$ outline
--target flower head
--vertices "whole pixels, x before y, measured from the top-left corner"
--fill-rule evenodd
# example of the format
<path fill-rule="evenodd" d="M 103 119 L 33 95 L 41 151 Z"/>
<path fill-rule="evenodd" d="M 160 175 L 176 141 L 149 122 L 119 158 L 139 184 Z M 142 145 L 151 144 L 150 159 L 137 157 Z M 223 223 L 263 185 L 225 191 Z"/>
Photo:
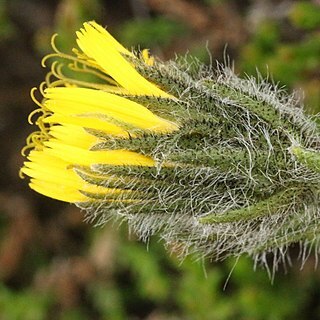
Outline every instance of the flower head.
<path fill-rule="evenodd" d="M 30 121 L 37 112 L 36 126 L 40 129 L 29 136 L 25 150 L 30 150 L 21 172 L 30 177 L 30 187 L 41 194 L 60 200 L 73 203 L 86 210 L 89 218 L 103 224 L 111 218 L 126 220 L 131 228 L 144 239 L 157 232 L 170 246 L 183 245 L 182 255 L 195 252 L 219 259 L 226 256 L 248 254 L 263 262 L 268 251 L 283 254 L 291 243 L 299 242 L 303 245 L 318 242 L 319 225 L 320 138 L 319 129 L 311 117 L 306 116 L 293 98 L 262 80 L 240 79 L 229 68 L 218 66 L 215 72 L 195 61 L 191 65 L 181 59 L 164 63 L 150 56 L 147 50 L 138 53 L 129 51 L 120 44 L 103 28 L 94 22 L 87 22 L 77 34 L 78 48 L 70 55 L 60 52 L 52 41 L 53 53 L 44 58 L 43 64 L 49 58 L 55 58 L 46 80 L 40 87 L 42 97 L 39 103 L 32 89 L 32 98 L 40 107 L 30 115 Z"/>

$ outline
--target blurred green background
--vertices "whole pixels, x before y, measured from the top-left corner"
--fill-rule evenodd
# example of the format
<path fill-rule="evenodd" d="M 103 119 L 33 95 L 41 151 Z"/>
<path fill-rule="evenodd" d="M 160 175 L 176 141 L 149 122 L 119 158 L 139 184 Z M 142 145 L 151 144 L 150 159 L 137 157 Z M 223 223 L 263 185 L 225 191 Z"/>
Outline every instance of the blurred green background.
<path fill-rule="evenodd" d="M 120 1 L 84 0 L 0 0 L 0 57 L 1 75 L 0 98 L 1 161 L 0 170 L 0 320 L 21 320 L 59 319 L 63 320 L 104 319 L 108 320 L 135 319 L 161 320 L 170 319 L 203 320 L 243 319 L 247 320 L 306 319 L 320 319 L 320 272 L 312 249 L 302 271 L 297 246 L 290 249 L 291 260 L 287 269 L 280 265 L 272 284 L 266 270 L 254 266 L 254 262 L 245 257 L 236 262 L 232 258 L 223 262 L 199 261 L 193 257 L 180 261 L 175 253 L 169 254 L 157 238 L 152 238 L 147 245 L 140 242 L 123 226 L 108 225 L 102 228 L 94 228 L 83 220 L 83 214 L 76 207 L 45 198 L 29 190 L 26 181 L 19 180 L 18 171 L 23 161 L 20 151 L 28 134 L 35 129 L 27 124 L 27 115 L 35 108 L 29 96 L 30 88 L 39 84 L 47 72 L 39 66 L 41 58 L 50 51 L 50 37 L 55 31 L 59 33 L 58 46 L 67 52 L 75 43 L 74 33 L 84 21 L 94 19 L 103 25 L 127 47 L 138 46 L 150 48 L 152 53 L 164 59 L 174 58 L 176 54 L 192 53 L 205 63 L 210 63 L 210 53 L 213 59 L 223 61 L 226 53 L 235 64 L 235 71 L 241 75 L 260 73 L 289 91 L 301 90 L 308 113 L 320 112 L 320 1 L 204 0 L 124 0 Z"/>

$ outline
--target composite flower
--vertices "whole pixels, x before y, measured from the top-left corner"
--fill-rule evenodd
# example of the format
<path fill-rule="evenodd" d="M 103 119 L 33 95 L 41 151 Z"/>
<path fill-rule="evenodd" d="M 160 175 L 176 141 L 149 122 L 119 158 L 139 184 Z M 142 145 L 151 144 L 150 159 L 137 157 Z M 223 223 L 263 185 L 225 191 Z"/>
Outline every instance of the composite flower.
<path fill-rule="evenodd" d="M 298 242 L 303 247 L 318 243 L 319 225 L 320 131 L 315 119 L 306 115 L 295 99 L 265 81 L 251 78 L 239 79 L 230 68 L 218 65 L 215 70 L 198 62 L 180 58 L 174 61 L 163 62 L 151 56 L 147 50 L 131 51 L 123 47 L 102 27 L 94 22 L 87 22 L 76 34 L 78 47 L 69 54 L 60 52 L 52 39 L 53 53 L 44 58 L 43 65 L 51 61 L 51 69 L 40 87 L 31 91 L 33 99 L 38 106 L 28 119 L 39 128 L 28 137 L 26 146 L 23 151 L 27 158 L 21 171 L 22 175 L 28 177 L 31 189 L 49 197 L 74 204 L 87 211 L 87 217 L 100 225 L 111 219 L 124 220 L 143 240 L 156 233 L 172 248 L 178 246 L 182 255 L 194 252 L 217 259 L 231 255 L 237 256 L 247 254 L 264 263 L 267 252 L 282 256 L 290 244 Z"/>

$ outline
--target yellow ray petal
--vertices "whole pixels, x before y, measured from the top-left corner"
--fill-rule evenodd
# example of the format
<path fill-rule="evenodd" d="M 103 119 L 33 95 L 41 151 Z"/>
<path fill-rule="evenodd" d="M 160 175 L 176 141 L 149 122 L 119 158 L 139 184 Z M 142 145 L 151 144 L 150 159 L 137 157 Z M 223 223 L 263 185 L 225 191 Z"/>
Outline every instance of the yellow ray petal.
<path fill-rule="evenodd" d="M 85 114 L 104 114 L 117 120 L 128 123 L 142 129 L 146 129 L 158 132 L 169 132 L 177 130 L 178 126 L 174 123 L 159 117 L 155 115 L 145 107 L 128 99 L 106 92 L 85 88 L 59 88 L 48 88 L 45 92 L 45 96 L 48 100 L 45 101 L 45 107 L 46 107 L 53 112 L 69 116 Z"/>
<path fill-rule="evenodd" d="M 89 198 L 84 195 L 78 190 L 77 190 L 72 187 L 68 187 L 62 184 L 56 184 L 44 181 L 34 180 L 36 179 L 31 179 L 29 184 L 30 188 L 39 193 L 51 198 L 62 201 L 74 203 L 77 202 L 85 202 L 90 200 L 90 198 Z"/>
<path fill-rule="evenodd" d="M 149 51 L 148 49 L 144 49 L 143 51 L 142 49 L 141 56 L 142 58 L 145 63 L 149 66 L 153 66 L 154 64 L 154 57 L 152 56 L 150 56 Z"/>
<path fill-rule="evenodd" d="M 75 195 L 79 196 L 81 193 L 78 191 L 83 191 L 94 194 L 105 195 L 125 193 L 127 194 L 131 192 L 130 190 L 124 190 L 116 188 L 110 188 L 99 186 L 85 182 L 77 175 L 68 162 L 40 151 L 32 151 L 28 158 L 30 161 L 25 162 L 23 168 L 21 169 L 22 173 L 27 175 L 31 178 L 33 186 L 50 186 L 50 189 L 55 190 L 54 194 L 71 192 L 71 196 L 66 194 L 63 199 L 69 199 Z M 48 192 L 52 198 L 60 199 L 61 197 L 54 196 L 51 190 L 44 190 L 40 193 Z"/>
<path fill-rule="evenodd" d="M 73 169 L 66 169 L 68 168 L 58 170 L 57 168 L 53 168 L 44 164 L 30 163 L 26 162 L 24 167 L 22 168 L 22 172 L 30 177 L 40 181 L 45 181 L 63 185 L 67 187 L 71 187 L 78 190 L 82 188 L 84 183 L 81 178 L 77 176 Z"/>
<path fill-rule="evenodd" d="M 104 28 L 100 25 L 98 24 L 94 21 L 91 21 L 84 24 L 84 27 L 87 32 L 91 32 L 93 28 L 94 29 L 101 33 L 102 38 L 103 36 L 103 41 L 109 42 L 107 43 L 118 51 L 124 54 L 129 56 L 133 56 L 133 54 L 125 48 Z"/>
<path fill-rule="evenodd" d="M 49 154 L 42 151 L 37 151 L 33 150 L 28 157 L 28 161 L 24 162 L 24 166 L 21 170 L 23 173 L 35 179 L 59 184 L 59 183 L 78 189 L 83 186 L 84 182 L 75 172 L 69 162 L 68 162 L 63 159 L 52 156 Z"/>
<path fill-rule="evenodd" d="M 61 158 L 53 157 L 42 151 L 32 150 L 28 156 L 27 159 L 30 161 L 26 163 L 35 163 L 37 164 L 49 166 L 56 169 L 64 169 L 69 167 L 71 163 L 66 161 L 65 160 Z"/>
<path fill-rule="evenodd" d="M 120 127 L 111 123 L 107 122 L 106 120 L 91 116 L 69 116 L 55 113 L 43 119 L 44 124 L 45 123 L 58 124 L 56 123 L 65 124 L 70 124 L 80 126 L 84 128 L 96 129 L 104 132 L 108 134 L 119 136 L 128 137 L 128 133 Z"/>
<path fill-rule="evenodd" d="M 59 186 L 59 185 L 81 191 L 90 192 L 88 193 L 103 195 L 112 194 L 116 195 L 122 193 L 126 193 L 127 194 L 131 192 L 131 190 L 124 190 L 117 188 L 109 188 L 88 183 L 84 181 L 75 173 L 73 169 L 57 170 L 53 170 L 49 167 L 43 167 L 39 169 L 40 164 L 25 164 L 26 166 L 22 169 L 23 173 L 27 175 L 35 181 L 41 181 L 51 183 Z"/>
<path fill-rule="evenodd" d="M 96 164 L 123 165 L 132 165 L 151 166 L 155 166 L 155 161 L 151 158 L 135 152 L 124 150 L 91 151 L 76 147 L 68 145 L 52 139 L 43 144 L 47 147 L 42 152 L 62 159 L 76 165 L 81 165 L 88 166 Z"/>
<path fill-rule="evenodd" d="M 94 59 L 101 68 L 132 94 L 150 95 L 166 97 L 170 97 L 170 95 L 163 91 L 140 75 L 135 69 L 121 54 L 118 47 L 115 47 L 113 43 L 110 42 L 109 36 L 106 36 L 107 31 L 105 29 L 102 33 L 101 27 L 96 28 L 96 24 L 88 23 L 84 23 L 84 28 L 77 32 L 77 42 L 80 49 L 90 58 Z"/>
<path fill-rule="evenodd" d="M 55 125 L 50 128 L 49 134 L 58 140 L 59 140 L 66 144 L 75 146 L 87 149 L 89 149 L 98 142 L 99 139 L 98 139 L 92 135 L 91 135 L 85 131 L 83 127 L 76 126 L 72 125 Z"/>
<path fill-rule="evenodd" d="M 37 192 L 49 197 L 59 200 L 69 202 L 80 202 L 90 200 L 79 191 L 79 188 L 83 183 L 80 178 L 72 169 L 68 169 L 69 163 L 61 159 L 45 154 L 42 152 L 33 150 L 28 157 L 28 161 L 24 163 L 24 167 L 20 170 L 31 178 L 29 186 Z"/>

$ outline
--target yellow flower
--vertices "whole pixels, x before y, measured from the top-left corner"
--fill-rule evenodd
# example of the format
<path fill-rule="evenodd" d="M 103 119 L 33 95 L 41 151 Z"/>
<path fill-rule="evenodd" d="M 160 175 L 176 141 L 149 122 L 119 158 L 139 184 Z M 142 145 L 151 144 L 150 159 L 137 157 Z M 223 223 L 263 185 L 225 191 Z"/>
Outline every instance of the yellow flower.
<path fill-rule="evenodd" d="M 43 65 L 50 58 L 54 59 L 45 81 L 39 88 L 41 99 L 35 98 L 35 88 L 30 93 L 38 107 L 29 117 L 29 122 L 36 114 L 38 130 L 29 136 L 23 153 L 29 152 L 21 172 L 30 178 L 30 187 L 41 194 L 60 200 L 73 203 L 86 210 L 87 217 L 100 225 L 111 219 L 119 219 L 128 223 L 130 229 L 145 240 L 157 231 L 165 242 L 183 249 L 182 256 L 194 251 L 218 259 L 229 255 L 238 256 L 245 254 L 253 256 L 256 261 L 266 262 L 266 252 L 275 252 L 275 261 L 285 260 L 284 254 L 292 243 L 300 242 L 304 249 L 319 244 L 319 230 L 320 132 L 315 119 L 305 115 L 295 104 L 295 100 L 264 81 L 257 83 L 254 78 L 239 79 L 230 68 L 218 65 L 215 71 L 194 60 L 179 58 L 174 61 L 162 62 L 150 56 L 147 50 L 131 53 L 115 40 L 105 29 L 93 22 L 88 22 L 77 33 L 78 49 L 74 49 L 70 55 L 59 51 L 52 40 L 53 53 L 44 58 Z"/>
<path fill-rule="evenodd" d="M 143 77 L 136 69 L 136 65 L 152 66 L 153 60 L 145 49 L 140 55 L 130 52 L 120 44 L 103 28 L 94 22 L 87 22 L 77 34 L 77 43 L 80 49 L 73 49 L 73 56 L 62 53 L 56 48 L 53 36 L 52 45 L 55 52 L 44 58 L 43 65 L 48 58 L 59 58 L 69 61 L 69 69 L 74 72 L 74 76 L 65 76 L 62 70 L 66 65 L 54 61 L 45 82 L 39 87 L 43 98 L 38 102 L 32 89 L 32 99 L 41 107 L 30 115 L 30 120 L 36 112 L 40 114 L 35 122 L 40 129 L 29 136 L 25 150 L 31 149 L 21 173 L 30 177 L 30 187 L 43 195 L 67 202 L 87 202 L 97 197 L 109 201 L 130 197 L 131 190 L 113 187 L 111 188 L 83 180 L 77 172 L 76 168 L 89 172 L 94 165 L 130 166 L 139 166 L 154 167 L 157 163 L 152 157 L 124 149 L 103 149 L 94 147 L 111 138 L 127 139 L 147 133 L 165 134 L 178 129 L 177 124 L 154 114 L 146 106 L 134 101 L 129 97 L 145 96 L 175 99 L 173 97 Z M 90 172 L 89 176 L 99 182 L 99 174 Z M 89 80 L 79 80 L 78 74 L 85 74 Z M 103 178 L 112 181 L 111 177 Z"/>

